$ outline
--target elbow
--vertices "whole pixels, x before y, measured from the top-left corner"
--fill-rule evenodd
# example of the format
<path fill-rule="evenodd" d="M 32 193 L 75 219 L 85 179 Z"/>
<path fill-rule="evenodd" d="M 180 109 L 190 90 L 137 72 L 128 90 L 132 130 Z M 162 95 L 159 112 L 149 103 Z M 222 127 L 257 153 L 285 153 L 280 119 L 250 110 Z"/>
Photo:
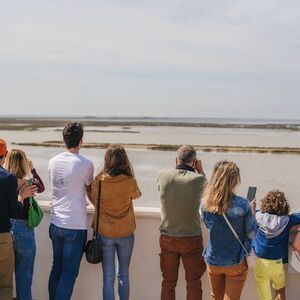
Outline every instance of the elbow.
<path fill-rule="evenodd" d="M 44 186 L 42 186 L 38 188 L 37 193 L 43 193 L 45 190 Z"/>
<path fill-rule="evenodd" d="M 142 195 L 142 194 L 140 191 L 139 193 L 132 195 L 132 199 L 135 200 L 141 197 Z"/>
<path fill-rule="evenodd" d="M 298 240 L 293 242 L 293 247 L 296 251 L 300 253 L 300 241 Z"/>
<path fill-rule="evenodd" d="M 300 253 L 300 232 L 298 231 L 293 242 L 293 247 L 296 251 Z"/>

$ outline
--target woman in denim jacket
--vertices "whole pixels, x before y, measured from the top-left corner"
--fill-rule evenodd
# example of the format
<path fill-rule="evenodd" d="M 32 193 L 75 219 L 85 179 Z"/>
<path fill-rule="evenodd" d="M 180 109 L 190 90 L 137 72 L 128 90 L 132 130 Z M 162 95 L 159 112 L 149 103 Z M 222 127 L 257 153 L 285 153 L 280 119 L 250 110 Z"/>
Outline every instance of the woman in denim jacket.
<path fill-rule="evenodd" d="M 251 240 L 256 236 L 257 225 L 249 201 L 235 194 L 236 188 L 240 182 L 240 170 L 234 162 L 222 161 L 215 165 L 211 178 L 204 192 L 201 208 L 201 214 L 205 224 L 209 232 L 209 238 L 208 243 L 204 251 L 204 257 L 206 261 L 208 273 L 211 285 L 211 293 L 212 299 L 219 300 L 235 300 L 240 299 L 242 291 L 247 275 L 248 268 L 245 258 L 246 254 L 239 242 L 235 237 L 230 229 L 223 216 L 225 214 L 248 252 L 251 250 Z"/>

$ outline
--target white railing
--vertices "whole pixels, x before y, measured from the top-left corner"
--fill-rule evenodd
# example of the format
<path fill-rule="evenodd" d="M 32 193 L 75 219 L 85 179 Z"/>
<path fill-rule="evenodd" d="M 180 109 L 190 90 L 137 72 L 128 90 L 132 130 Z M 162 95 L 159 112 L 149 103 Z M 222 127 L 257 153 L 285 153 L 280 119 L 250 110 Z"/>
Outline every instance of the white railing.
<path fill-rule="evenodd" d="M 135 240 L 135 245 L 130 270 L 130 280 L 131 286 L 130 299 L 135 300 L 160 300 L 161 276 L 159 260 L 159 240 L 160 208 L 154 208 L 136 207 L 135 210 L 137 225 Z M 43 205 L 45 216 L 43 221 L 36 231 L 37 254 L 35 265 L 33 287 L 33 299 L 45 300 L 48 299 L 48 279 L 52 262 L 52 252 L 51 243 L 48 234 L 50 205 Z M 72 300 L 91 300 L 102 299 L 102 276 L 101 265 L 91 265 L 83 258 L 81 265 L 79 277 L 77 279 L 74 290 Z M 292 300 L 300 299 L 300 276 L 297 274 L 288 274 L 287 283 L 287 299 Z M 242 299 L 249 300 L 253 300 L 258 299 L 252 273 L 250 270 L 243 292 Z M 185 288 L 184 271 L 181 265 L 178 284 L 176 290 L 177 299 L 181 300 L 185 299 Z M 202 281 L 204 290 L 203 299 L 208 300 L 210 291 L 207 275 L 205 274 Z M 205 229 L 203 231 L 205 245 L 207 238 L 207 233 Z M 92 211 L 93 210 L 89 209 L 89 221 L 91 221 Z M 89 238 L 92 233 L 89 229 Z"/>

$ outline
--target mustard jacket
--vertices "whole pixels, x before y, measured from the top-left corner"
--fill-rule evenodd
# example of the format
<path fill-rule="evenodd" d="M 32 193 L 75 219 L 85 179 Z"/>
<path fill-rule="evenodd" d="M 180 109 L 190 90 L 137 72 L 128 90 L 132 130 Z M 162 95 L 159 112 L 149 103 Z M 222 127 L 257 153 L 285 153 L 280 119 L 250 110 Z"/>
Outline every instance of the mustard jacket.
<path fill-rule="evenodd" d="M 92 182 L 91 191 L 91 196 L 96 208 L 98 194 L 99 180 L 101 179 L 101 196 L 98 232 L 105 237 L 114 238 L 126 237 L 134 233 L 136 226 L 132 200 L 139 198 L 141 194 L 135 178 L 124 175 L 110 176 L 107 174 L 98 174 Z M 95 212 L 93 222 L 93 227 L 95 230 L 96 224 L 96 214 Z"/>

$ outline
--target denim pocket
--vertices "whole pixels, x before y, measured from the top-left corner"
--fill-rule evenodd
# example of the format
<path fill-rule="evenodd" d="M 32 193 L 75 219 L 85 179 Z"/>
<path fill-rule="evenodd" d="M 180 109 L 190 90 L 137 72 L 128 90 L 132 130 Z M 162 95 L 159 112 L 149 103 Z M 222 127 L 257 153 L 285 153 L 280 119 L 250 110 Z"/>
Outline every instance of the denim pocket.
<path fill-rule="evenodd" d="M 34 236 L 34 232 L 32 231 L 20 231 L 18 232 L 14 232 L 13 234 L 14 238 L 17 236 L 24 238 L 29 238 L 27 239 L 32 238 L 33 240 Z"/>
<path fill-rule="evenodd" d="M 76 240 L 77 236 L 77 232 L 73 231 L 68 231 L 70 232 L 66 232 L 64 235 L 65 242 L 66 241 L 70 241 L 68 242 Z"/>
<path fill-rule="evenodd" d="M 56 227 L 52 224 L 50 224 L 49 229 L 49 237 L 51 240 L 55 240 L 57 234 L 56 233 Z"/>
<path fill-rule="evenodd" d="M 35 254 L 36 250 L 36 248 L 34 232 L 17 232 L 13 234 L 14 240 L 14 245 L 15 253 L 26 255 L 28 255 Z"/>

